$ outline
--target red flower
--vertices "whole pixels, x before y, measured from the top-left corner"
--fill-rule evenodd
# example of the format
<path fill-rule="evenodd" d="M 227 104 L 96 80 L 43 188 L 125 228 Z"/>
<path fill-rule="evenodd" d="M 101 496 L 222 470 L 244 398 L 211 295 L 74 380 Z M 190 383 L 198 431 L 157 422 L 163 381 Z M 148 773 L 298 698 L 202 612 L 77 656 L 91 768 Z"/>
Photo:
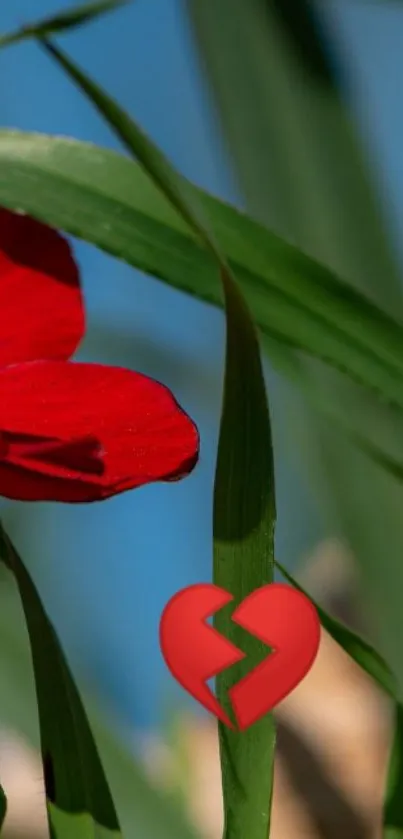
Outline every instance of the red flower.
<path fill-rule="evenodd" d="M 18 500 L 49 500 L 69 502 L 96 501 L 153 481 L 177 479 L 189 473 L 197 462 L 199 441 L 197 429 L 166 387 L 140 374 L 121 368 L 67 361 L 84 335 L 85 323 L 78 271 L 67 242 L 55 231 L 29 217 L 0 209 L 0 495 Z"/>

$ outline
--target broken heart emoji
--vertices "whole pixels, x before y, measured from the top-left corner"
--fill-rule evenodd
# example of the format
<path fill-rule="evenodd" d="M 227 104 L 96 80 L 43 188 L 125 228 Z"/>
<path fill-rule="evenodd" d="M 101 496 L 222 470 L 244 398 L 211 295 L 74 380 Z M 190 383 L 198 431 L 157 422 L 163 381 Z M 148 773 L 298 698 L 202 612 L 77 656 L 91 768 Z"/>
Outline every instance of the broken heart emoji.
<path fill-rule="evenodd" d="M 314 662 L 320 643 L 320 623 L 316 609 L 305 595 L 285 584 L 271 583 L 253 591 L 234 611 L 231 619 L 271 648 L 265 660 L 229 689 L 229 694 L 239 730 L 245 730 L 270 711 L 298 685 L 308 672 Z M 183 589 L 173 596 L 164 609 L 160 623 L 160 644 L 162 653 L 170 672 L 186 691 L 227 726 L 234 727 L 206 682 L 218 673 L 244 658 L 245 654 L 205 621 L 234 598 L 229 592 L 213 584 L 196 584 Z"/>

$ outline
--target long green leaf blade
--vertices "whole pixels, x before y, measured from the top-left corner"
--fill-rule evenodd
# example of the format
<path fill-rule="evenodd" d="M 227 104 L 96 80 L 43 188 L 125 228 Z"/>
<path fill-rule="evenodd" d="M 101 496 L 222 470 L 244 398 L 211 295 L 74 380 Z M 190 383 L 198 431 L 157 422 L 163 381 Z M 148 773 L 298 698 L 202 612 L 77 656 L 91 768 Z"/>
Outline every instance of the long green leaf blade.
<path fill-rule="evenodd" d="M 0 203 L 15 209 L 22 209 L 89 242 L 141 269 L 153 274 L 171 284 L 216 305 L 222 305 L 216 281 L 208 259 L 189 232 L 155 192 L 136 164 L 111 152 L 75 141 L 18 132 L 2 131 L 0 135 Z M 303 391 L 313 406 L 342 429 L 371 456 L 401 480 L 402 464 L 398 454 L 382 450 L 376 440 L 365 439 L 360 422 L 353 426 L 350 415 L 343 414 L 338 403 L 332 404 L 332 391 L 323 396 L 306 377 L 301 377 L 301 370 L 287 343 L 270 334 L 270 324 L 277 313 L 269 292 L 256 296 L 246 268 L 250 247 L 247 228 L 248 220 L 231 208 L 202 193 L 198 193 L 219 242 L 226 250 L 226 256 L 232 263 L 256 320 L 264 331 L 264 345 L 275 367 Z M 242 262 L 232 259 L 231 240 L 225 233 L 232 231 L 231 239 L 244 238 L 244 256 Z M 284 258 L 283 275 L 287 274 L 287 258 Z M 262 240 L 271 234 L 261 229 Z M 289 247 L 285 245 L 285 257 Z"/>
<path fill-rule="evenodd" d="M 272 278 L 277 291 L 297 300 L 301 312 L 308 307 L 313 317 L 331 327 L 344 334 L 343 346 L 358 344 L 370 354 L 378 354 L 386 370 L 403 372 L 403 359 L 400 354 L 403 349 L 403 331 L 401 325 L 385 315 L 373 304 L 348 284 L 334 281 L 331 271 L 323 268 L 313 261 L 308 260 L 310 269 L 304 273 L 304 285 L 309 294 L 308 305 L 300 293 L 298 275 L 289 270 L 288 289 L 284 290 L 284 281 L 278 281 L 273 271 Z M 47 39 L 40 39 L 46 50 L 88 97 L 108 122 L 124 145 L 131 151 L 134 140 L 138 144 L 139 152 L 137 158 L 141 161 L 140 154 L 146 158 L 148 154 L 147 138 L 120 106 L 92 80 L 62 51 Z M 200 225 L 183 205 L 174 182 L 168 181 L 169 200 L 207 245 L 208 243 Z M 264 253 L 255 252 L 253 241 L 247 266 L 253 272 L 258 265 L 263 270 L 263 261 L 276 259 L 273 251 Z M 187 201 L 198 207 L 200 217 L 201 203 L 195 204 L 196 193 L 185 179 L 181 178 L 182 191 L 186 192 Z M 216 253 L 218 243 L 209 222 L 209 245 Z M 298 262 L 297 272 L 302 268 L 301 255 L 296 250 L 293 255 Z M 158 171 L 156 170 L 156 184 L 160 186 L 160 161 L 158 152 Z M 204 212 L 203 223 L 204 229 L 209 216 Z M 288 260 L 288 269 L 292 268 L 292 261 Z M 371 329 L 371 339 L 368 333 L 368 323 Z M 331 296 L 331 306 L 329 306 L 329 292 Z M 315 332 L 313 319 L 311 329 Z M 225 253 L 225 249 L 220 248 L 220 252 Z"/>
<path fill-rule="evenodd" d="M 345 331 L 344 339 L 339 349 L 343 359 L 341 369 L 349 368 L 345 348 L 352 352 L 352 343 L 358 342 L 370 355 L 375 354 L 374 341 L 378 345 L 379 360 L 390 373 L 394 370 L 403 372 L 403 330 L 400 324 L 387 316 L 346 283 L 335 282 L 331 272 L 309 259 L 310 265 L 304 276 L 305 289 L 308 293 L 310 310 L 313 317 L 309 333 L 304 335 L 308 346 L 300 345 L 300 349 L 309 349 L 310 337 L 315 334 L 316 319 L 321 319 L 331 328 L 337 320 L 336 332 Z M 46 38 L 39 38 L 42 45 L 70 77 L 82 90 L 108 122 L 124 145 L 131 151 L 134 141 L 138 146 L 139 155 L 148 156 L 147 138 L 118 104 L 109 96 L 62 51 Z M 213 252 L 225 254 L 225 248 L 221 247 L 209 220 L 209 235 L 207 240 L 203 232 L 209 215 L 205 213 L 197 220 L 191 215 L 178 194 L 176 184 L 168 178 L 169 200 Z M 252 246 L 246 268 L 253 272 L 257 266 L 263 268 L 262 257 L 273 262 L 274 252 L 259 253 L 255 242 L 251 242 Z M 294 297 L 297 291 L 297 302 L 302 312 L 306 305 L 304 297 L 298 290 L 299 278 L 289 271 L 287 296 Z M 185 179 L 181 177 L 181 190 L 186 193 L 186 203 L 198 208 L 198 217 L 202 206 L 199 200 L 196 204 L 196 192 Z M 154 163 L 156 167 L 156 183 L 160 186 L 160 156 L 158 150 L 154 149 Z M 272 274 L 277 291 L 282 292 L 284 283 L 278 279 Z M 296 250 L 292 257 L 299 256 L 298 269 L 302 269 L 301 256 Z M 317 355 L 327 360 L 326 352 L 322 349 Z M 369 320 L 371 327 L 371 337 L 366 329 Z M 331 307 L 328 300 L 329 291 L 332 295 Z M 287 267 L 292 268 L 291 259 Z M 295 343 L 295 333 L 291 343 Z"/>
<path fill-rule="evenodd" d="M 383 839 L 402 839 L 403 833 L 402 793 L 403 785 L 403 707 L 401 703 L 396 703 L 395 712 L 394 733 L 389 762 L 386 785 L 386 792 L 383 811 Z"/>
<path fill-rule="evenodd" d="M 195 31 L 236 169 L 250 211 L 264 223 L 293 238 L 296 243 L 345 272 L 360 289 L 372 290 L 376 299 L 390 311 L 401 312 L 401 284 L 377 198 L 357 140 L 327 50 L 326 37 L 316 18 L 317 9 L 307 0 L 270 4 L 265 0 L 221 0 L 187 0 Z M 372 577 L 373 593 L 389 607 L 388 587 L 400 589 L 396 577 L 403 545 L 401 490 L 394 481 L 380 483 L 372 464 L 361 458 L 356 448 L 345 450 L 333 428 L 309 416 L 310 441 L 304 441 L 305 474 L 311 475 L 318 463 L 325 474 L 329 512 L 335 517 L 363 570 L 363 582 Z M 335 382 L 332 390 L 347 414 L 354 410 L 361 415 L 359 449 L 401 481 L 401 468 L 380 451 L 390 436 L 377 424 L 373 404 L 366 394 L 346 392 L 346 382 Z M 392 835 L 391 824 L 402 826 L 403 761 L 394 758 L 402 751 L 402 718 L 398 708 L 394 746 L 388 780 L 385 836 Z M 335 623 L 327 629 L 348 649 L 352 641 L 364 663 L 379 665 L 371 650 L 364 650 Z M 299 403 L 289 394 L 286 409 L 292 413 L 294 425 L 307 424 Z M 389 520 L 386 557 L 381 554 L 376 534 L 384 525 L 385 513 Z M 298 378 L 313 382 L 306 364 L 301 364 Z M 364 438 L 374 427 L 377 431 L 376 447 Z M 320 370 L 319 383 L 329 379 L 329 370 Z M 366 514 L 361 523 L 359 512 L 365 506 Z M 382 579 L 378 574 L 382 561 Z M 403 439 L 400 432 L 400 452 Z"/>
<path fill-rule="evenodd" d="M 396 680 L 389 666 L 384 659 L 368 642 L 324 610 L 298 582 L 281 563 L 275 561 L 276 567 L 292 586 L 304 594 L 314 605 L 318 613 L 322 625 L 330 635 L 361 668 L 376 681 L 379 686 L 392 698 L 396 699 L 398 692 Z"/>
<path fill-rule="evenodd" d="M 201 205 L 187 180 L 174 171 L 159 149 L 152 143 L 142 130 L 126 113 L 122 108 L 72 62 L 68 56 L 46 38 L 40 38 L 40 42 L 48 53 L 63 69 L 66 73 L 82 90 L 106 120 L 127 149 L 138 161 L 157 188 L 217 259 L 219 264 L 226 270 L 226 258 L 221 254 L 213 233 L 208 227 L 207 217 L 203 213 Z"/>
<path fill-rule="evenodd" d="M 392 399 L 392 401 L 393 401 L 393 400 Z"/>
<path fill-rule="evenodd" d="M 135 163 L 112 152 L 74 141 L 18 132 L 2 131 L 0 135 L 0 204 L 12 208 L 20 208 L 93 244 L 172 285 L 216 305 L 222 305 L 211 258 L 192 232 Z M 332 273 L 235 209 L 188 185 L 188 190 L 201 206 L 220 249 L 235 272 L 256 322 L 264 333 L 322 359 L 381 394 L 384 400 L 403 406 L 403 377 L 384 360 L 392 353 L 395 358 L 395 366 L 403 362 L 403 328 L 358 294 L 350 295 Z M 343 322 L 350 324 L 359 320 L 369 348 L 358 344 L 343 332 Z M 319 289 L 329 311 L 329 321 L 323 321 L 314 310 Z M 330 318 L 334 304 L 337 312 Z"/>
<path fill-rule="evenodd" d="M 248 314 L 232 285 L 226 285 L 227 336 L 224 393 L 214 492 L 214 583 L 235 595 L 231 607 L 220 610 L 214 617 L 214 626 L 247 655 L 237 666 L 226 670 L 217 677 L 217 694 L 222 706 L 231 718 L 231 704 L 228 698 L 228 690 L 267 655 L 267 649 L 251 635 L 243 632 L 231 619 L 233 608 L 255 589 L 273 580 L 275 505 L 273 460 L 270 427 L 258 343 Z M 266 716 L 242 734 L 219 725 L 225 820 L 224 836 L 230 839 L 242 839 L 247 835 L 253 839 L 267 839 L 270 815 L 275 734 L 271 716 Z"/>
<path fill-rule="evenodd" d="M 392 744 L 387 774 L 385 799 L 383 809 L 383 839 L 402 839 L 403 835 L 402 795 L 403 783 L 403 707 L 398 698 L 399 694 L 395 677 L 387 663 L 369 643 L 332 616 L 323 609 L 281 564 L 276 561 L 275 565 L 288 582 L 308 597 L 316 608 L 322 625 L 330 635 L 345 651 L 395 702 L 395 718 Z"/>
<path fill-rule="evenodd" d="M 130 0 L 94 0 L 96 1 L 74 7 L 66 11 L 44 19 L 35 23 L 23 26 L 11 33 L 0 36 L 0 48 L 15 44 L 27 39 L 35 37 L 43 37 L 73 29 L 90 22 L 104 14 L 115 10 L 122 6 L 127 4 Z"/>
<path fill-rule="evenodd" d="M 365 366 L 369 360 L 371 368 L 377 356 L 378 371 L 385 384 L 392 386 L 396 398 L 390 394 L 391 401 L 397 405 L 402 406 L 402 380 L 403 362 L 402 329 L 398 322 L 390 318 L 348 284 L 335 285 L 331 272 L 316 271 L 313 261 L 306 276 L 310 310 L 312 317 L 303 338 L 307 347 L 316 335 L 318 324 L 328 327 L 322 331 L 318 345 L 324 359 L 329 360 L 325 347 L 330 343 L 334 352 L 336 346 L 330 338 L 330 325 L 334 328 L 338 354 L 343 355 L 342 369 L 351 371 L 357 349 L 365 358 Z M 63 53 L 53 45 L 47 44 L 47 48 L 62 67 L 97 107 L 125 144 L 130 147 L 136 134 L 137 153 L 144 156 L 146 139 L 129 118 L 116 104 Z M 389 652 L 400 682 L 403 688 L 403 672 L 399 645 L 395 637 L 401 637 L 401 608 L 396 593 L 397 587 L 392 584 L 388 574 L 378 596 L 378 618 L 382 626 L 383 642 Z M 367 552 L 368 558 L 365 569 L 367 579 L 374 581 L 374 570 L 369 567 L 371 563 L 379 561 L 379 554 L 375 543 L 380 531 L 373 534 L 374 544 Z M 296 293 L 299 277 L 293 275 L 285 295 L 284 284 L 277 284 L 276 293 L 282 291 L 288 300 Z M 201 239 L 220 260 L 225 250 L 217 248 L 217 239 L 206 239 L 202 231 Z M 299 314 L 294 320 L 294 328 L 298 334 L 301 316 L 307 308 L 305 297 L 299 297 L 297 309 Z M 178 208 L 176 185 L 168 180 L 167 184 L 170 198 L 174 207 Z M 358 527 L 361 533 L 362 525 L 359 515 L 355 515 L 354 525 L 349 529 L 354 545 Z M 401 497 L 395 492 L 392 497 L 388 513 L 393 526 L 395 518 L 392 506 L 401 502 Z M 360 462 L 357 456 L 357 474 L 350 477 L 358 479 L 359 493 L 363 493 L 360 479 Z M 184 219 L 197 229 L 182 202 L 181 211 Z M 385 477 L 380 469 L 374 476 L 374 468 L 371 463 L 372 471 L 367 467 L 367 474 L 375 479 Z M 188 182 L 181 181 L 187 197 L 192 197 Z M 361 543 L 364 550 L 369 541 L 364 532 Z M 362 458 L 362 475 L 369 463 L 368 459 Z M 160 160 L 159 158 L 155 177 L 158 185 Z M 251 265 L 256 265 L 257 259 L 253 252 Z M 288 313 L 285 322 L 289 328 L 291 320 Z M 364 365 L 360 365 L 358 379 L 364 371 Z M 277 312 L 277 319 L 284 325 L 284 320 Z M 349 516 L 349 510 L 343 510 L 345 516 Z M 369 326 L 373 340 L 369 340 Z M 332 296 L 331 304 L 328 296 L 330 292 Z M 382 496 L 382 486 L 378 487 Z"/>
<path fill-rule="evenodd" d="M 196 839 L 197 831 L 191 827 L 186 813 L 174 801 L 170 790 L 164 791 L 156 787 L 133 750 L 133 744 L 129 737 L 120 738 L 105 717 L 96 698 L 87 694 L 85 705 L 88 709 L 92 728 L 116 806 L 124 839 Z M 2 675 L 2 689 L 0 693 L 0 724 L 3 728 L 20 733 L 29 745 L 36 751 L 39 745 L 34 679 L 22 607 L 12 575 L 4 571 L 0 563 L 0 667 Z M 72 839 L 75 839 L 74 821 L 82 816 L 68 817 L 72 819 Z M 19 521 L 18 513 L 14 525 Z"/>
<path fill-rule="evenodd" d="M 225 303 L 227 334 L 224 397 L 217 462 L 214 501 L 214 581 L 232 593 L 236 605 L 250 592 L 273 579 L 274 497 L 274 480 L 270 423 L 258 341 L 250 314 L 229 267 L 195 193 L 133 121 L 63 54 L 52 45 L 47 44 L 47 48 L 94 102 L 129 150 L 139 161 L 159 189 L 200 238 L 220 266 Z M 220 724 L 220 737 L 226 834 L 229 839 L 240 839 L 247 834 L 251 839 L 266 839 L 269 832 L 274 748 L 274 726 L 271 714 L 266 716 L 245 733 L 225 731 Z M 244 646 L 247 657 L 239 666 L 237 678 L 260 660 L 262 653 L 262 644 L 250 635 Z M 215 625 L 237 644 L 239 629 L 224 610 L 214 617 Z M 218 695 L 225 702 L 230 677 L 225 673 L 218 677 Z M 252 472 L 256 478 L 252 485 L 248 479 Z"/>
<path fill-rule="evenodd" d="M 119 839 L 121 833 L 115 808 L 84 708 L 54 630 L 43 608 L 37 591 L 23 563 L 2 527 L 0 533 L 0 558 L 14 575 L 18 586 L 30 640 L 37 697 L 46 795 L 52 839 L 71 839 L 75 816 L 85 816 L 86 831 L 82 839 Z M 55 813 L 63 814 L 56 818 Z"/>
<path fill-rule="evenodd" d="M 398 698 L 398 688 L 395 677 L 387 663 L 370 644 L 324 610 L 280 563 L 275 562 L 276 567 L 292 586 L 298 589 L 308 597 L 316 608 L 322 625 L 330 635 L 361 668 L 395 701 L 393 737 L 387 773 L 385 796 L 383 808 L 383 839 L 402 839 L 403 835 L 402 791 L 403 787 L 403 707 Z"/>
<path fill-rule="evenodd" d="M 1 830 L 6 816 L 7 808 L 7 801 L 6 796 L 3 789 L 1 785 L 0 786 L 0 832 Z"/>

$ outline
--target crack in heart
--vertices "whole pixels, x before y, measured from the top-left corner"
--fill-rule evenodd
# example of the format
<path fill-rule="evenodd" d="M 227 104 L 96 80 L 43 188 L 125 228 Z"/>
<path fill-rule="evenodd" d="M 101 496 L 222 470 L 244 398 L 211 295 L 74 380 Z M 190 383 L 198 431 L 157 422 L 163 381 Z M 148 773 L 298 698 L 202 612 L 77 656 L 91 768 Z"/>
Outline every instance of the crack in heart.
<path fill-rule="evenodd" d="M 244 731 L 269 712 L 299 684 L 313 665 L 320 644 L 320 622 L 316 609 L 305 595 L 283 583 L 271 583 L 256 590 L 245 598 L 232 615 L 232 620 L 271 649 L 265 659 L 229 689 L 228 693 L 239 730 Z M 162 614 L 160 624 L 160 647 L 167 666 L 174 677 L 187 692 L 228 727 L 235 728 L 206 682 L 219 673 L 246 657 L 243 652 L 205 621 L 234 598 L 230 593 L 213 584 L 196 584 L 180 591 L 168 602 Z"/>

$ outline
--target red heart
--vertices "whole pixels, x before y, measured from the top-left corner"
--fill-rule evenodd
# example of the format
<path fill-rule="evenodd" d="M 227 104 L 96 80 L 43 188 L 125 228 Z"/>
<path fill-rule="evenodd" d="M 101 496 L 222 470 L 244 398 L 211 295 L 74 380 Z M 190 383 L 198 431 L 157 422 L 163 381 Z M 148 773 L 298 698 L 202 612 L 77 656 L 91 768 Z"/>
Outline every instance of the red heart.
<path fill-rule="evenodd" d="M 285 584 L 272 583 L 255 590 L 234 611 L 231 619 L 272 648 L 265 660 L 230 689 L 229 694 L 239 729 L 245 730 L 271 710 L 297 686 L 311 668 L 319 648 L 320 636 L 320 623 L 316 609 L 305 595 Z M 213 584 L 196 584 L 180 591 L 169 601 L 163 612 L 160 623 L 160 646 L 168 668 L 179 683 L 198 701 L 229 727 L 234 727 L 206 682 L 215 675 L 243 658 L 245 654 L 205 622 L 209 617 L 233 599 L 232 594 Z"/>

